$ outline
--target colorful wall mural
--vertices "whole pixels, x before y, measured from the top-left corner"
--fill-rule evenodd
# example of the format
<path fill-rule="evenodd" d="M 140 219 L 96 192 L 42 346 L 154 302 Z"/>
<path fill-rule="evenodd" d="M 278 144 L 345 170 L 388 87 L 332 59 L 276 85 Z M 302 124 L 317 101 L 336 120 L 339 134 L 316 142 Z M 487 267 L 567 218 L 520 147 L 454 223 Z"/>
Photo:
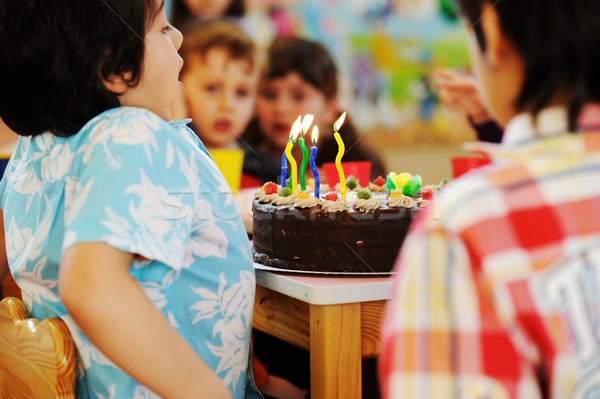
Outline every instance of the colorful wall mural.
<path fill-rule="evenodd" d="M 246 17 L 259 42 L 268 43 L 273 36 L 295 33 L 317 40 L 325 44 L 334 55 L 341 73 L 341 93 L 342 103 L 353 112 L 354 119 L 365 128 L 376 125 L 385 129 L 394 129 L 404 124 L 409 124 L 417 120 L 433 122 L 435 118 L 441 117 L 435 94 L 429 76 L 432 69 L 447 67 L 458 69 L 468 69 L 468 59 L 465 30 L 449 0 L 248 0 L 249 11 Z"/>

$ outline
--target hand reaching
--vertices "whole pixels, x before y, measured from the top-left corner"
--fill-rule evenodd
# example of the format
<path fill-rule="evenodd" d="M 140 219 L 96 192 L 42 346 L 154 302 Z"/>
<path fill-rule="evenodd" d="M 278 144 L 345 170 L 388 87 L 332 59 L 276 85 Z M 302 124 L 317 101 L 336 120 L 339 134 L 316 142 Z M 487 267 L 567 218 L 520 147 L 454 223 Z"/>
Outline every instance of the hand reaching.
<path fill-rule="evenodd" d="M 435 85 L 439 93 L 439 97 L 443 104 L 453 111 L 465 111 L 475 125 L 480 125 L 492 119 L 479 93 L 477 82 L 472 76 L 464 74 L 451 70 L 435 70 L 433 74 Z"/>

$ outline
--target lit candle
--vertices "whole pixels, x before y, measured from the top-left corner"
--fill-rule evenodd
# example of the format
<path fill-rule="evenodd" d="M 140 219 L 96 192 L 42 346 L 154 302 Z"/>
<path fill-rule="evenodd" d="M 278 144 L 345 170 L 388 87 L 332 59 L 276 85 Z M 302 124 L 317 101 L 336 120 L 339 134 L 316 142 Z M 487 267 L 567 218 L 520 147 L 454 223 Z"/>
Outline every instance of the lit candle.
<path fill-rule="evenodd" d="M 285 149 L 282 154 L 281 161 L 281 180 L 280 184 L 282 188 L 286 186 L 287 175 L 287 155 Z M 293 145 L 292 138 L 292 134 L 301 122 L 301 116 L 298 116 L 297 120 L 294 123 L 291 130 L 289 140 L 288 138 L 288 143 L 292 143 L 292 147 Z M 287 186 L 291 188 L 291 179 L 287 184 Z"/>
<path fill-rule="evenodd" d="M 282 188 L 285 187 L 287 178 L 287 162 L 285 150 L 282 154 L 281 161 L 281 179 L 280 184 Z"/>
<path fill-rule="evenodd" d="M 309 155 L 308 150 L 306 146 L 304 137 L 311 125 L 314 118 L 314 115 L 308 114 L 304 116 L 301 123 L 302 131 L 301 137 L 298 140 L 301 151 L 303 155 L 300 167 L 300 182 L 301 190 L 306 190 L 306 168 L 308 164 L 309 160 Z"/>
<path fill-rule="evenodd" d="M 294 123 L 291 130 L 290 137 L 286 146 L 285 152 L 290 169 L 291 181 L 291 186 L 293 194 L 296 195 L 298 191 L 298 187 L 297 164 L 292 154 L 292 149 L 294 144 L 297 137 L 301 133 L 301 128 L 300 117 Z"/>
<path fill-rule="evenodd" d="M 345 146 L 341 137 L 338 131 L 341 127 L 345 119 L 346 113 L 345 111 L 334 124 L 334 137 L 338 145 L 338 152 L 335 161 L 335 165 L 338 172 L 339 179 L 340 183 L 340 188 L 341 198 L 346 199 L 346 188 L 345 175 L 341 164 L 341 160 L 344 154 L 345 150 Z"/>
<path fill-rule="evenodd" d="M 310 165 L 314 178 L 314 194 L 316 198 L 320 198 L 320 179 L 319 175 L 318 170 L 315 163 L 316 161 L 317 149 L 316 145 L 318 138 L 318 126 L 315 125 L 312 130 L 311 140 L 313 144 L 311 148 L 310 159 Z"/>

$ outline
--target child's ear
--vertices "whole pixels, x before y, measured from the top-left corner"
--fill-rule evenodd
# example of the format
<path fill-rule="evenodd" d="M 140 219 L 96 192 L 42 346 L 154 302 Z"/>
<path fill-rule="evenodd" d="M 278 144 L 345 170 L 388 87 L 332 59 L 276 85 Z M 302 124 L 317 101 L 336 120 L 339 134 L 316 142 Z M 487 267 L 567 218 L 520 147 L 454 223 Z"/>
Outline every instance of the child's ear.
<path fill-rule="evenodd" d="M 101 78 L 104 86 L 108 90 L 113 93 L 117 95 L 121 95 L 125 93 L 129 87 L 126 81 L 127 78 L 121 75 L 116 75 L 112 74 L 106 79 Z"/>
<path fill-rule="evenodd" d="M 503 34 L 499 18 L 496 9 L 491 4 L 487 2 L 483 4 L 480 24 L 483 32 L 485 44 L 485 51 L 484 58 L 492 67 L 496 68 L 503 62 L 506 60 L 508 55 L 512 54 L 513 50 L 512 46 Z"/>

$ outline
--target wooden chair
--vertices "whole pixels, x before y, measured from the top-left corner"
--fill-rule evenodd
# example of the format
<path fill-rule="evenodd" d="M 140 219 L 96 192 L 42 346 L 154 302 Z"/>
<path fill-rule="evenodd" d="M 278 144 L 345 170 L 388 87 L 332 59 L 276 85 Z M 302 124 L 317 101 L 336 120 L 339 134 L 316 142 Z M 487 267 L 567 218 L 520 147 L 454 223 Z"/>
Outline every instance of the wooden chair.
<path fill-rule="evenodd" d="M 26 308 L 22 301 L 16 298 L 8 297 L 0 301 L 0 398 L 13 399 L 28 399 L 33 398 L 40 399 L 75 398 L 74 388 L 76 368 L 76 356 L 74 344 L 66 324 L 58 318 L 49 318 L 40 322 L 35 319 L 29 318 Z"/>

